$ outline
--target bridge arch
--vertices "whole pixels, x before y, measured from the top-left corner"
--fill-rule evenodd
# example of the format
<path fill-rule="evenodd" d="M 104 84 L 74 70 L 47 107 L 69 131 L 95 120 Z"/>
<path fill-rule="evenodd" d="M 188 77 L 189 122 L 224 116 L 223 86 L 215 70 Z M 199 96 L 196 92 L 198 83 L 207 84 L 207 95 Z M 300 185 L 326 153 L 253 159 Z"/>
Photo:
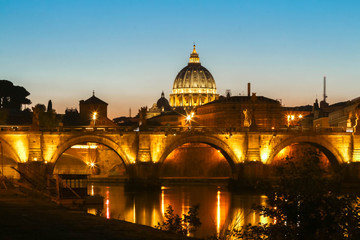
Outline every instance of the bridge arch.
<path fill-rule="evenodd" d="M 6 141 L 4 139 L 0 138 L 0 142 L 1 142 L 3 148 L 3 152 L 8 154 L 8 156 L 18 163 L 21 163 L 22 161 L 20 157 L 16 151 L 11 144 L 10 144 Z M 24 149 L 24 153 L 25 155 L 25 151 Z"/>
<path fill-rule="evenodd" d="M 318 136 L 297 136 L 295 137 L 291 137 L 284 140 L 279 144 L 274 147 L 266 163 L 271 163 L 277 154 L 283 149 L 288 146 L 290 146 L 294 144 L 308 144 L 317 148 L 323 152 L 328 159 L 331 165 L 335 169 L 336 169 L 341 165 L 339 164 L 345 163 L 344 158 L 341 154 L 329 141 L 322 137 Z"/>
<path fill-rule="evenodd" d="M 82 135 L 84 136 L 80 136 L 74 137 L 69 139 L 63 143 L 60 144 L 57 149 L 53 155 L 51 159 L 51 163 L 55 165 L 57 161 L 63 153 L 74 145 L 83 143 L 88 142 L 92 142 L 96 143 L 101 144 L 113 150 L 120 158 L 123 162 L 126 169 L 129 164 L 130 163 L 127 157 L 124 153 L 119 145 L 111 139 L 104 136 L 92 135 Z"/>
<path fill-rule="evenodd" d="M 163 153 L 159 159 L 160 169 L 163 164 L 164 163 L 166 158 L 170 155 L 170 153 L 179 147 L 187 143 L 201 143 L 206 144 L 220 151 L 225 158 L 229 164 L 233 175 L 237 174 L 236 173 L 236 169 L 235 165 L 237 158 L 236 156 L 230 147 L 224 142 L 220 139 L 212 136 L 204 135 L 195 135 L 191 136 L 186 136 L 174 139 L 166 148 L 166 149 Z"/>

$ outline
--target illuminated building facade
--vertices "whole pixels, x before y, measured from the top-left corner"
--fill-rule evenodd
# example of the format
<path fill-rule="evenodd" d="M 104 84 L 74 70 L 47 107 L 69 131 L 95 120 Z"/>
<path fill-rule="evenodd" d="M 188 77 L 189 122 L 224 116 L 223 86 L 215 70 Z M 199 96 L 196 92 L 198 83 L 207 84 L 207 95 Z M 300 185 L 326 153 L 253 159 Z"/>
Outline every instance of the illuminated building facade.
<path fill-rule="evenodd" d="M 273 129 L 281 127 L 282 123 L 282 108 L 279 101 L 261 96 L 257 96 L 254 92 L 251 96 L 233 96 L 221 97 L 217 100 L 197 108 L 196 119 L 200 126 L 235 128 L 249 127 L 251 129 Z"/>
<path fill-rule="evenodd" d="M 205 104 L 212 101 L 216 100 L 219 96 L 216 92 L 216 86 L 215 81 L 212 75 L 206 68 L 201 65 L 199 56 L 194 45 L 193 52 L 191 53 L 188 65 L 181 70 L 177 75 L 174 82 L 172 92 L 170 95 L 170 103 L 171 107 L 179 107 L 190 108 Z"/>
<path fill-rule="evenodd" d="M 88 119 L 92 117 L 93 113 L 97 112 L 97 117 L 107 117 L 107 108 L 108 104 L 95 96 L 94 92 L 93 95 L 93 96 L 86 100 L 82 100 L 79 102 L 80 108 L 80 117 L 83 119 Z"/>
<path fill-rule="evenodd" d="M 108 104 L 102 100 L 96 97 L 93 92 L 93 96 L 86 100 L 81 100 L 79 103 L 80 110 L 79 112 L 75 109 L 67 109 L 63 118 L 63 123 L 65 126 L 80 125 L 106 126 L 116 126 L 116 124 L 107 117 L 107 108 Z"/>
<path fill-rule="evenodd" d="M 360 97 L 359 97 L 347 102 L 343 102 L 342 105 L 333 111 L 329 113 L 329 125 L 332 127 L 337 127 L 345 129 L 349 132 L 354 132 L 358 133 L 360 129 L 360 120 L 359 122 L 360 114 Z M 340 104 L 339 102 L 338 105 Z"/>
<path fill-rule="evenodd" d="M 162 91 L 161 96 L 156 103 L 155 102 L 151 108 L 150 108 L 146 114 L 146 118 L 148 119 L 162 114 L 168 112 L 172 110 L 170 105 L 168 101 L 165 97 L 164 91 L 163 93 Z"/>

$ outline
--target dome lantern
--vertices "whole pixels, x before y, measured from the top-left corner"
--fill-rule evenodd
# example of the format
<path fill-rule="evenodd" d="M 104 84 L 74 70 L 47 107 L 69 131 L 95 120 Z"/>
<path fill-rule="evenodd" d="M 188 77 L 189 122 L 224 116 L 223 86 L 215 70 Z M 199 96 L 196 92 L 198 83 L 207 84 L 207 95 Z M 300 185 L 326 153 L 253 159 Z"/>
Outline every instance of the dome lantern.
<path fill-rule="evenodd" d="M 195 63 L 199 63 L 200 65 L 200 61 L 198 53 L 196 51 L 196 46 L 194 43 L 193 47 L 193 51 L 190 55 L 189 62 L 189 64 Z"/>

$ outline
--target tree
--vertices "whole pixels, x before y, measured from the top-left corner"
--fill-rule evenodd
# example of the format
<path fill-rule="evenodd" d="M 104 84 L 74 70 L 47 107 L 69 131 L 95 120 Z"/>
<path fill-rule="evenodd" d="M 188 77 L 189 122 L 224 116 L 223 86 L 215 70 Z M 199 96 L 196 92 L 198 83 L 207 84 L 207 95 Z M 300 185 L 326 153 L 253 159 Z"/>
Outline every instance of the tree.
<path fill-rule="evenodd" d="M 31 104 L 31 101 L 26 97 L 30 95 L 30 94 L 24 87 L 18 86 L 14 86 L 13 83 L 7 80 L 0 80 L 0 108 L 5 109 L 16 109 L 21 110 L 21 105 L 24 104 Z"/>
<path fill-rule="evenodd" d="M 198 213 L 199 205 L 190 208 L 187 214 L 183 214 L 183 218 L 182 218 L 177 214 L 175 214 L 173 209 L 171 205 L 169 205 L 166 210 L 165 214 L 164 215 L 164 221 L 162 224 L 158 223 L 155 227 L 162 230 L 168 231 L 179 234 L 186 235 L 189 233 L 194 233 L 201 225 L 200 219 L 198 217 Z"/>
<path fill-rule="evenodd" d="M 286 163 L 278 166 L 279 179 L 276 185 L 270 186 L 267 192 L 267 206 L 256 206 L 254 209 L 264 216 L 269 217 L 272 223 L 261 225 L 247 225 L 238 230 L 234 230 L 229 234 L 240 239 L 360 239 L 360 199 L 355 195 L 341 193 L 341 186 L 339 178 L 333 175 L 331 176 L 322 166 L 318 151 L 306 151 L 306 158 L 299 161 L 290 158 L 286 159 Z"/>
<path fill-rule="evenodd" d="M 45 105 L 41 104 L 37 104 L 33 109 L 33 130 L 46 129 L 51 129 L 59 126 L 60 121 L 57 118 L 55 110 L 51 109 L 51 111 L 46 111 L 46 109 Z"/>

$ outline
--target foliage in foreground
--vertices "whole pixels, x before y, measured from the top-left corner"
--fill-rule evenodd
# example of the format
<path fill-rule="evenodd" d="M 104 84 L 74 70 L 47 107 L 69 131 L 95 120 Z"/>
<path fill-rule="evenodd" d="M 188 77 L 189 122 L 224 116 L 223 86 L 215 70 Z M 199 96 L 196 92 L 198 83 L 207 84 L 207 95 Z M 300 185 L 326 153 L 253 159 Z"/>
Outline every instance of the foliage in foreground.
<path fill-rule="evenodd" d="M 194 233 L 201 225 L 200 218 L 199 220 L 198 213 L 199 205 L 190 208 L 187 214 L 183 214 L 183 218 L 182 218 L 177 214 L 175 214 L 173 209 L 171 205 L 169 205 L 166 210 L 165 214 L 164 215 L 164 222 L 155 226 L 155 228 L 179 234 L 186 235 L 189 233 Z"/>
<path fill-rule="evenodd" d="M 340 192 L 341 187 L 338 180 L 334 175 L 330 176 L 328 171 L 322 168 L 318 151 L 307 150 L 305 158 L 299 160 L 293 159 L 286 159 L 285 163 L 278 167 L 279 178 L 278 183 L 274 186 L 269 187 L 267 194 L 267 206 L 256 206 L 255 210 L 265 217 L 269 217 L 270 223 L 266 224 L 251 225 L 251 224 L 243 226 L 239 229 L 234 229 L 229 232 L 228 236 L 236 239 L 344 239 L 360 239 L 360 199 L 356 195 L 344 194 Z"/>

